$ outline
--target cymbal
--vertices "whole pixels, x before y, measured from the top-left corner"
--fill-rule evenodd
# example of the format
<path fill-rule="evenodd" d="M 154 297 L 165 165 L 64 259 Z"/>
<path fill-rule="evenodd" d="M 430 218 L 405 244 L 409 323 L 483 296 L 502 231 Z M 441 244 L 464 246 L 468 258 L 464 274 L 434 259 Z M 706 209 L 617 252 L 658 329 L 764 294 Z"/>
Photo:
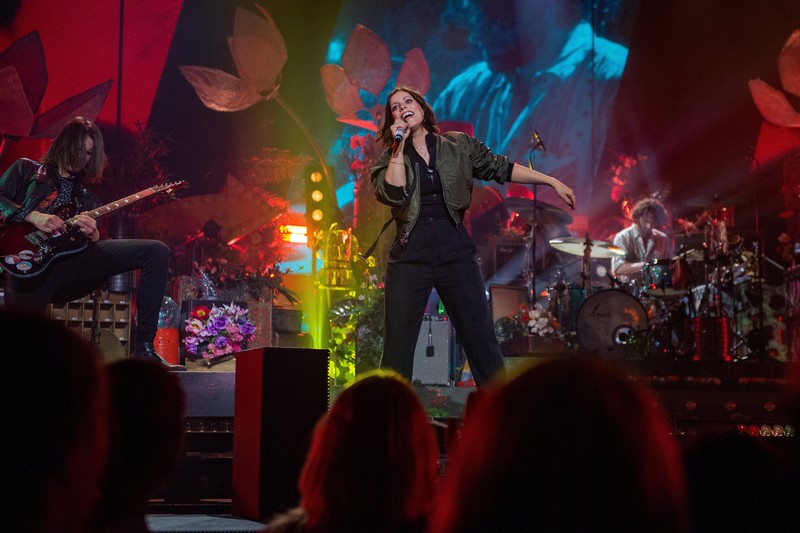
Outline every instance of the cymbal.
<path fill-rule="evenodd" d="M 518 197 L 506 198 L 503 202 L 504 206 L 510 211 L 516 212 L 528 219 L 533 220 L 534 208 L 538 209 L 537 216 L 537 222 L 547 225 L 554 225 L 567 226 L 573 222 L 572 216 L 558 207 L 551 204 L 526 198 Z"/>
<path fill-rule="evenodd" d="M 557 250 L 574 255 L 583 256 L 587 241 L 583 238 L 558 238 L 549 240 L 550 245 Z M 589 257 L 599 259 L 617 257 L 621 257 L 626 254 L 622 249 L 607 242 L 596 240 L 589 240 L 590 252 Z"/>

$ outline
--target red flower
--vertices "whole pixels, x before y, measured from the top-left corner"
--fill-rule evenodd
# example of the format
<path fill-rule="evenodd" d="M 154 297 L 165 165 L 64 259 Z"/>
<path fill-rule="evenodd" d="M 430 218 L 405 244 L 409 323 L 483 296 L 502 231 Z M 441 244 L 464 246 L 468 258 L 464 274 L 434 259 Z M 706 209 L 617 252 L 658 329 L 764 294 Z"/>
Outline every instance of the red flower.
<path fill-rule="evenodd" d="M 204 320 L 208 317 L 211 310 L 205 306 L 199 306 L 194 308 L 190 314 L 191 317 L 201 320 Z"/>

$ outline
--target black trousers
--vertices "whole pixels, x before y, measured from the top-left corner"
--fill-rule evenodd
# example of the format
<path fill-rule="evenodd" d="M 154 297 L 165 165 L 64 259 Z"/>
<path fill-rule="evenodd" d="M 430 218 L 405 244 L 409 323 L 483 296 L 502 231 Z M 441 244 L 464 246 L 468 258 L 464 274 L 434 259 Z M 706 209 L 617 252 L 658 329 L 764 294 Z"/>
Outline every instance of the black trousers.
<path fill-rule="evenodd" d="M 104 282 L 109 277 L 141 268 L 140 280 L 136 295 L 137 319 L 136 324 L 137 342 L 152 341 L 156 333 L 159 313 L 166 287 L 170 252 L 168 247 L 160 241 L 137 239 L 113 239 L 91 243 L 83 252 L 58 258 L 41 274 L 32 278 L 15 278 L 7 275 L 5 300 L 8 307 L 24 309 L 43 314 L 50 302 L 66 302 L 85 296 Z"/>
<path fill-rule="evenodd" d="M 476 248 L 463 225 L 458 227 L 448 218 L 429 218 L 418 220 L 405 246 L 396 240 L 391 249 L 385 280 L 385 335 L 382 367 L 394 369 L 411 381 L 412 376 L 414 352 L 426 305 L 432 289 L 436 289 L 462 343 L 477 386 L 483 386 L 504 368 L 500 347 L 495 336 L 491 312 L 485 295 L 484 282 L 476 258 Z"/>

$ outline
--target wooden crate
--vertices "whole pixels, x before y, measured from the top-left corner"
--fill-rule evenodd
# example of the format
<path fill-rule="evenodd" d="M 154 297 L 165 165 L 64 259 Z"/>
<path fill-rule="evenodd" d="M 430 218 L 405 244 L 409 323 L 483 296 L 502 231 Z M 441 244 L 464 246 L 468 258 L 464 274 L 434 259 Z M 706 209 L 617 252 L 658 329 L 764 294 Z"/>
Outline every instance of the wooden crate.
<path fill-rule="evenodd" d="M 100 336 L 99 341 L 100 349 L 109 361 L 130 356 L 131 322 L 131 293 L 121 293 L 101 292 L 97 313 Z M 63 324 L 88 340 L 91 340 L 91 333 L 95 303 L 91 296 L 61 304 L 50 304 L 48 312 L 52 320 Z"/>

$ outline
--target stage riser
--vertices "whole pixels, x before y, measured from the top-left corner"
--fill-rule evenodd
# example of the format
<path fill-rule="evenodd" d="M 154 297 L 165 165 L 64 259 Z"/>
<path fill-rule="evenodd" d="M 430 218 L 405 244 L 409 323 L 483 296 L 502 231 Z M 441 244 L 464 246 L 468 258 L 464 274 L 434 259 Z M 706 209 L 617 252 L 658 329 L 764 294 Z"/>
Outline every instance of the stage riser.
<path fill-rule="evenodd" d="M 690 442 L 701 436 L 737 430 L 738 426 L 754 427 L 795 424 L 792 407 L 784 395 L 785 375 L 792 371 L 794 363 L 750 362 L 746 363 L 645 361 L 641 362 L 622 362 L 632 378 L 648 384 L 673 424 L 674 435 L 683 442 Z M 196 512 L 230 512 L 231 506 L 234 448 L 235 372 L 204 372 L 177 373 L 186 396 L 187 406 L 185 426 L 186 453 L 169 486 L 154 496 L 164 502 L 150 505 L 153 512 L 191 513 Z M 417 386 L 418 394 L 423 401 L 436 399 L 437 405 L 446 407 L 448 417 L 457 419 L 461 417 L 469 395 L 474 389 L 469 387 Z M 327 396 L 326 380 L 314 386 L 305 383 L 303 376 L 295 376 L 283 369 L 275 369 L 274 374 L 283 385 L 269 388 L 275 393 L 286 388 L 304 396 L 305 392 Z M 285 397 L 270 397 L 269 401 L 275 405 L 272 416 L 281 418 L 280 424 L 292 423 L 296 416 L 284 406 L 295 401 Z M 513 372 L 547 358 L 541 357 L 506 357 L 507 366 Z M 752 437 L 773 441 L 787 447 L 796 437 Z M 318 416 L 310 416 L 306 425 L 312 426 Z M 326 377 L 326 367 L 315 372 Z M 284 348 L 268 348 L 268 350 L 288 350 Z M 296 484 L 292 481 L 290 490 L 294 491 Z"/>

